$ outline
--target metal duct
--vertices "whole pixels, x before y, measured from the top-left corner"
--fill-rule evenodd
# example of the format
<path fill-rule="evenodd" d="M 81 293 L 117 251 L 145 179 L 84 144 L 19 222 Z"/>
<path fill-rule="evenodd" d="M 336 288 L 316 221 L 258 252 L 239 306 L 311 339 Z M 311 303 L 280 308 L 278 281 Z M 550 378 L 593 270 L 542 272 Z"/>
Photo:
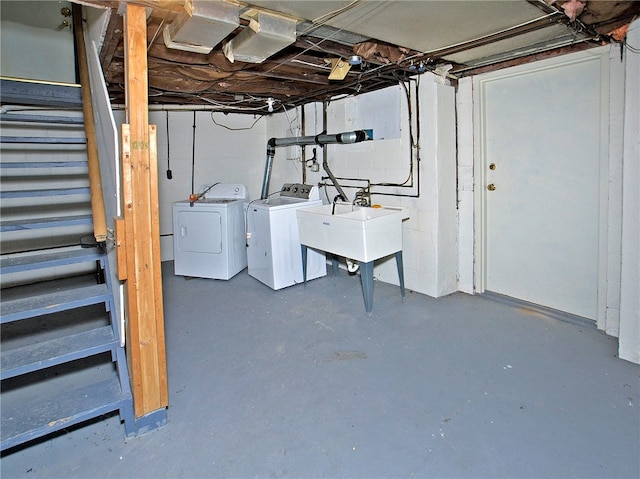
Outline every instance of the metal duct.
<path fill-rule="evenodd" d="M 204 54 L 210 53 L 212 49 L 233 31 L 240 23 L 238 5 L 225 2 L 214 2 L 199 0 L 185 0 L 184 11 L 178 14 L 175 20 L 165 28 L 163 34 L 165 45 L 169 48 Z"/>
<path fill-rule="evenodd" d="M 273 13 L 261 11 L 257 13 L 257 19 L 251 19 L 248 27 L 223 46 L 224 54 L 232 64 L 235 60 L 252 63 L 261 63 L 268 58 L 296 41 L 296 20 Z"/>
<path fill-rule="evenodd" d="M 335 134 L 328 134 L 324 133 L 313 136 L 306 136 L 279 138 L 271 138 L 267 143 L 267 158 L 261 195 L 261 199 L 266 199 L 268 195 L 269 186 L 272 167 L 276 147 L 285 146 L 325 145 L 330 144 L 349 144 L 356 143 L 373 139 L 373 130 L 356 130 L 354 131 L 346 132 Z"/>

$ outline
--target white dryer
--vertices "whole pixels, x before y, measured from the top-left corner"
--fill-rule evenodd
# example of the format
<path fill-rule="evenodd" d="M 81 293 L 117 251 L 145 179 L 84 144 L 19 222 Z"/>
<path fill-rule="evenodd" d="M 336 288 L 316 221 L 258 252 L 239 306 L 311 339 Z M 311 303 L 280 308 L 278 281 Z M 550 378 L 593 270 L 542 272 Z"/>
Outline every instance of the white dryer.
<path fill-rule="evenodd" d="M 204 197 L 194 202 L 180 201 L 173 204 L 174 271 L 176 275 L 228 280 L 247 266 L 245 220 L 245 206 L 249 199 L 247 188 L 241 184 L 218 184 L 211 187 Z"/>
<path fill-rule="evenodd" d="M 323 205 L 317 187 L 303 184 L 285 184 L 277 197 L 250 201 L 247 210 L 247 255 L 249 275 L 275 290 L 303 282 L 302 260 L 296 211 L 301 208 Z M 326 253 L 309 249 L 307 260 L 307 281 L 326 275 Z"/>

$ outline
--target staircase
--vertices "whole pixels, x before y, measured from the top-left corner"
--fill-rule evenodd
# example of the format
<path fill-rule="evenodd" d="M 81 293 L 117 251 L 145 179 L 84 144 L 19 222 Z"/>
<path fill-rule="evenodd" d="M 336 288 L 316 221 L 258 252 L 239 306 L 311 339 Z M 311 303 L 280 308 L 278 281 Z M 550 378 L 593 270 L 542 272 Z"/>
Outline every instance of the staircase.
<path fill-rule="evenodd" d="M 127 435 L 134 434 L 133 403 L 114 292 L 105 243 L 96 244 L 93 234 L 83 121 L 80 106 L 80 88 L 64 87 L 65 106 L 54 100 L 55 110 L 43 108 L 43 100 L 55 98 L 57 94 L 37 95 L 38 99 L 23 95 L 20 99 L 21 105 L 6 109 L 5 84 L 3 79 L 3 109 L 7 110 L 0 115 L 1 137 L 0 150 L 0 285 L 2 289 L 0 299 L 1 343 L 0 347 L 1 411 L 1 451 L 7 450 L 30 441 L 115 412 L 119 413 Z"/>

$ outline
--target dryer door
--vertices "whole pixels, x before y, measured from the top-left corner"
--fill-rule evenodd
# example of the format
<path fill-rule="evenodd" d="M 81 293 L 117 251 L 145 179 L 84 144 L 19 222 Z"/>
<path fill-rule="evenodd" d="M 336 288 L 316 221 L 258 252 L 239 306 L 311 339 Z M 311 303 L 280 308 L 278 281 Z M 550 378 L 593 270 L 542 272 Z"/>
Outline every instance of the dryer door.
<path fill-rule="evenodd" d="M 177 216 L 177 226 L 176 231 L 177 237 L 173 241 L 177 241 L 178 249 L 183 252 L 189 252 L 219 254 L 222 250 L 222 238 L 221 215 L 219 211 L 209 211 L 190 208 L 179 210 Z"/>

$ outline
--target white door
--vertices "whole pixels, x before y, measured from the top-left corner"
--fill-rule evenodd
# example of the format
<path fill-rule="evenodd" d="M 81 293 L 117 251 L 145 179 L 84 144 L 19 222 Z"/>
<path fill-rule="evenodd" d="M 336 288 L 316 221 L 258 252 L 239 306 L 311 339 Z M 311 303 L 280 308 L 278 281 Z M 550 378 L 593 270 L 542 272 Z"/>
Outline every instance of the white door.
<path fill-rule="evenodd" d="M 484 286 L 487 290 L 595 320 L 598 314 L 599 268 L 602 249 L 603 200 L 606 196 L 606 182 L 601 182 L 601 171 L 605 171 L 607 144 L 605 121 L 608 117 L 606 106 L 608 88 L 601 55 L 580 54 L 561 61 L 557 60 L 518 67 L 482 77 L 479 82 L 482 158 L 478 186 L 483 189 L 484 221 Z"/>

